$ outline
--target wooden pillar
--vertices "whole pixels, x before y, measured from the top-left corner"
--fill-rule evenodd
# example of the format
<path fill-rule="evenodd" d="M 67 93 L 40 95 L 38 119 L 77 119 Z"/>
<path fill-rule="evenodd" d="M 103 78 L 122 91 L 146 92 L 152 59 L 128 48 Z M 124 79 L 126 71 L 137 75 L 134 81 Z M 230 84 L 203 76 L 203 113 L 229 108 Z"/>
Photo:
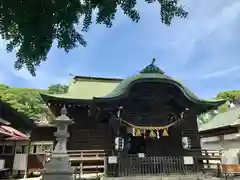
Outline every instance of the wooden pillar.
<path fill-rule="evenodd" d="M 24 174 L 24 179 L 27 178 L 28 170 L 28 163 L 30 148 L 31 144 L 31 140 L 29 139 L 28 138 L 27 147 L 27 153 L 26 151 L 27 154 L 26 167 Z"/>
<path fill-rule="evenodd" d="M 121 153 L 122 158 L 123 157 L 127 157 L 128 155 L 128 146 L 127 148 L 128 144 L 128 137 L 129 139 L 127 132 L 127 127 L 125 126 L 123 127 L 122 125 L 121 130 L 121 135 L 124 139 L 124 148 L 122 152 Z"/>
<path fill-rule="evenodd" d="M 104 158 L 104 173 L 107 177 L 107 172 L 108 168 L 107 170 L 108 164 L 108 157 L 106 155 Z"/>
<path fill-rule="evenodd" d="M 219 141 L 221 149 L 224 149 L 224 135 L 220 135 L 219 137 Z"/>
<path fill-rule="evenodd" d="M 13 152 L 12 151 L 13 155 L 13 164 L 12 165 L 11 174 L 13 174 L 14 163 L 14 159 L 16 154 L 16 141 L 14 141 Z"/>
<path fill-rule="evenodd" d="M 79 177 L 80 175 L 79 179 L 80 177 L 80 180 L 83 174 L 83 162 L 81 160 L 80 164 L 79 169 L 80 167 L 79 173 Z"/>

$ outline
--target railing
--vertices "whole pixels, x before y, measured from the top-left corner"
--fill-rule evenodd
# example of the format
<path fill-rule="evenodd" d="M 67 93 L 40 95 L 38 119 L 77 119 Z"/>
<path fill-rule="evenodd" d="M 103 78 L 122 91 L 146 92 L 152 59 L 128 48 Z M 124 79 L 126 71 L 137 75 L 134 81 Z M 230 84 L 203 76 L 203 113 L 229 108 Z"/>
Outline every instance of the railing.
<path fill-rule="evenodd" d="M 170 156 L 164 157 L 146 157 L 140 158 L 136 156 L 130 156 L 123 158 L 119 158 L 119 160 L 118 164 L 108 164 L 107 169 L 107 175 L 110 176 L 130 176 L 147 175 L 151 175 L 172 174 L 183 174 L 196 173 L 200 171 L 199 163 L 197 162 L 197 158 L 193 157 L 193 164 L 184 164 L 184 158 L 182 157 L 174 157 Z"/>
<path fill-rule="evenodd" d="M 105 159 L 107 151 L 105 150 L 68 150 L 68 153 L 70 157 L 70 161 L 74 170 L 74 175 L 75 179 L 82 178 L 87 178 L 88 176 L 95 177 L 100 174 L 103 174 L 105 170 Z"/>
<path fill-rule="evenodd" d="M 105 154 L 106 156 L 106 151 L 104 150 L 68 150 L 68 153 L 70 157 L 70 161 L 83 161 L 100 160 L 104 160 Z"/>

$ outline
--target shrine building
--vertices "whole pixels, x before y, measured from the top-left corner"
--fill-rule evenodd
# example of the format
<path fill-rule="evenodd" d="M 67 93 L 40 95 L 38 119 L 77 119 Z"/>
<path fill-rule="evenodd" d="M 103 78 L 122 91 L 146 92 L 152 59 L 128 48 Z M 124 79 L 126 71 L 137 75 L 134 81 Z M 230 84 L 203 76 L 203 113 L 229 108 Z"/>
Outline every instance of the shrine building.
<path fill-rule="evenodd" d="M 72 165 L 80 170 L 80 175 L 84 170 L 94 168 L 93 163 L 100 169 L 106 168 L 106 164 L 105 157 L 118 157 L 118 163 L 126 164 L 119 167 L 118 174 L 126 174 L 134 165 L 130 163 L 129 157 L 141 156 L 142 158 L 151 157 L 176 157 L 177 160 L 187 157 L 201 157 L 201 152 L 200 139 L 197 122 L 197 116 L 212 109 L 216 109 L 226 101 L 224 100 L 208 100 L 200 99 L 181 83 L 168 76 L 159 68 L 154 64 L 154 61 L 136 75 L 123 79 L 95 77 L 74 76 L 69 86 L 67 94 L 41 94 L 43 99 L 49 107 L 55 117 L 59 116 L 62 107 L 67 107 L 68 115 L 75 123 L 69 126 L 70 137 L 68 143 L 68 149 Z M 116 149 L 116 137 L 122 137 L 124 145 L 121 149 Z M 195 160 L 191 163 L 194 165 L 201 165 L 200 159 Z M 95 154 L 90 157 L 85 154 Z M 163 162 L 163 159 L 157 160 Z M 111 171 L 117 171 L 116 169 Z"/>

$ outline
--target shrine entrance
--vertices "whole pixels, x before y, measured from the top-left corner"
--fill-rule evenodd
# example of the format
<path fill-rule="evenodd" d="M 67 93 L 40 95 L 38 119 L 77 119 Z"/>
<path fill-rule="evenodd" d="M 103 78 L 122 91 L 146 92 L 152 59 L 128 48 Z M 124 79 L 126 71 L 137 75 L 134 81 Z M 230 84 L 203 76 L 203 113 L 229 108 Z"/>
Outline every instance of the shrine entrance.
<path fill-rule="evenodd" d="M 123 120 L 124 123 L 125 121 L 127 131 L 126 146 L 129 155 L 143 153 L 147 156 L 168 156 L 181 155 L 183 151 L 182 144 L 182 140 L 181 142 L 182 137 L 181 133 L 178 128 L 173 126 L 177 125 L 178 121 L 175 122 L 165 126 L 161 126 L 157 127 L 151 126 L 147 127 L 141 126 L 136 126 Z"/>
<path fill-rule="evenodd" d="M 127 146 L 128 150 L 128 154 L 132 154 L 131 155 L 135 154 L 142 153 L 146 154 L 147 152 L 147 147 L 146 138 L 145 140 L 143 136 L 139 137 L 136 137 L 131 134 L 129 134 L 129 141 Z"/>

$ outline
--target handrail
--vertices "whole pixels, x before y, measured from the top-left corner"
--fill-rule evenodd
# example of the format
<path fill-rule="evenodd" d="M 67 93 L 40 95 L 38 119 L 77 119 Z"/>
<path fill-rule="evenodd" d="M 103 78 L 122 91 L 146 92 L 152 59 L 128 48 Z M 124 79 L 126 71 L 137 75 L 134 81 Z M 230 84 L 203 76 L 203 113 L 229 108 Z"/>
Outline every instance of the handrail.
<path fill-rule="evenodd" d="M 98 153 L 95 154 L 91 153 L 87 154 L 81 153 L 79 154 L 70 154 L 69 153 L 70 157 L 76 156 L 81 157 L 101 157 L 107 155 L 104 153 L 105 154 L 101 153 L 102 154 Z"/>
<path fill-rule="evenodd" d="M 105 150 L 101 149 L 99 150 L 68 150 L 68 153 L 75 152 L 107 152 L 112 150 L 108 149 L 110 150 Z"/>

